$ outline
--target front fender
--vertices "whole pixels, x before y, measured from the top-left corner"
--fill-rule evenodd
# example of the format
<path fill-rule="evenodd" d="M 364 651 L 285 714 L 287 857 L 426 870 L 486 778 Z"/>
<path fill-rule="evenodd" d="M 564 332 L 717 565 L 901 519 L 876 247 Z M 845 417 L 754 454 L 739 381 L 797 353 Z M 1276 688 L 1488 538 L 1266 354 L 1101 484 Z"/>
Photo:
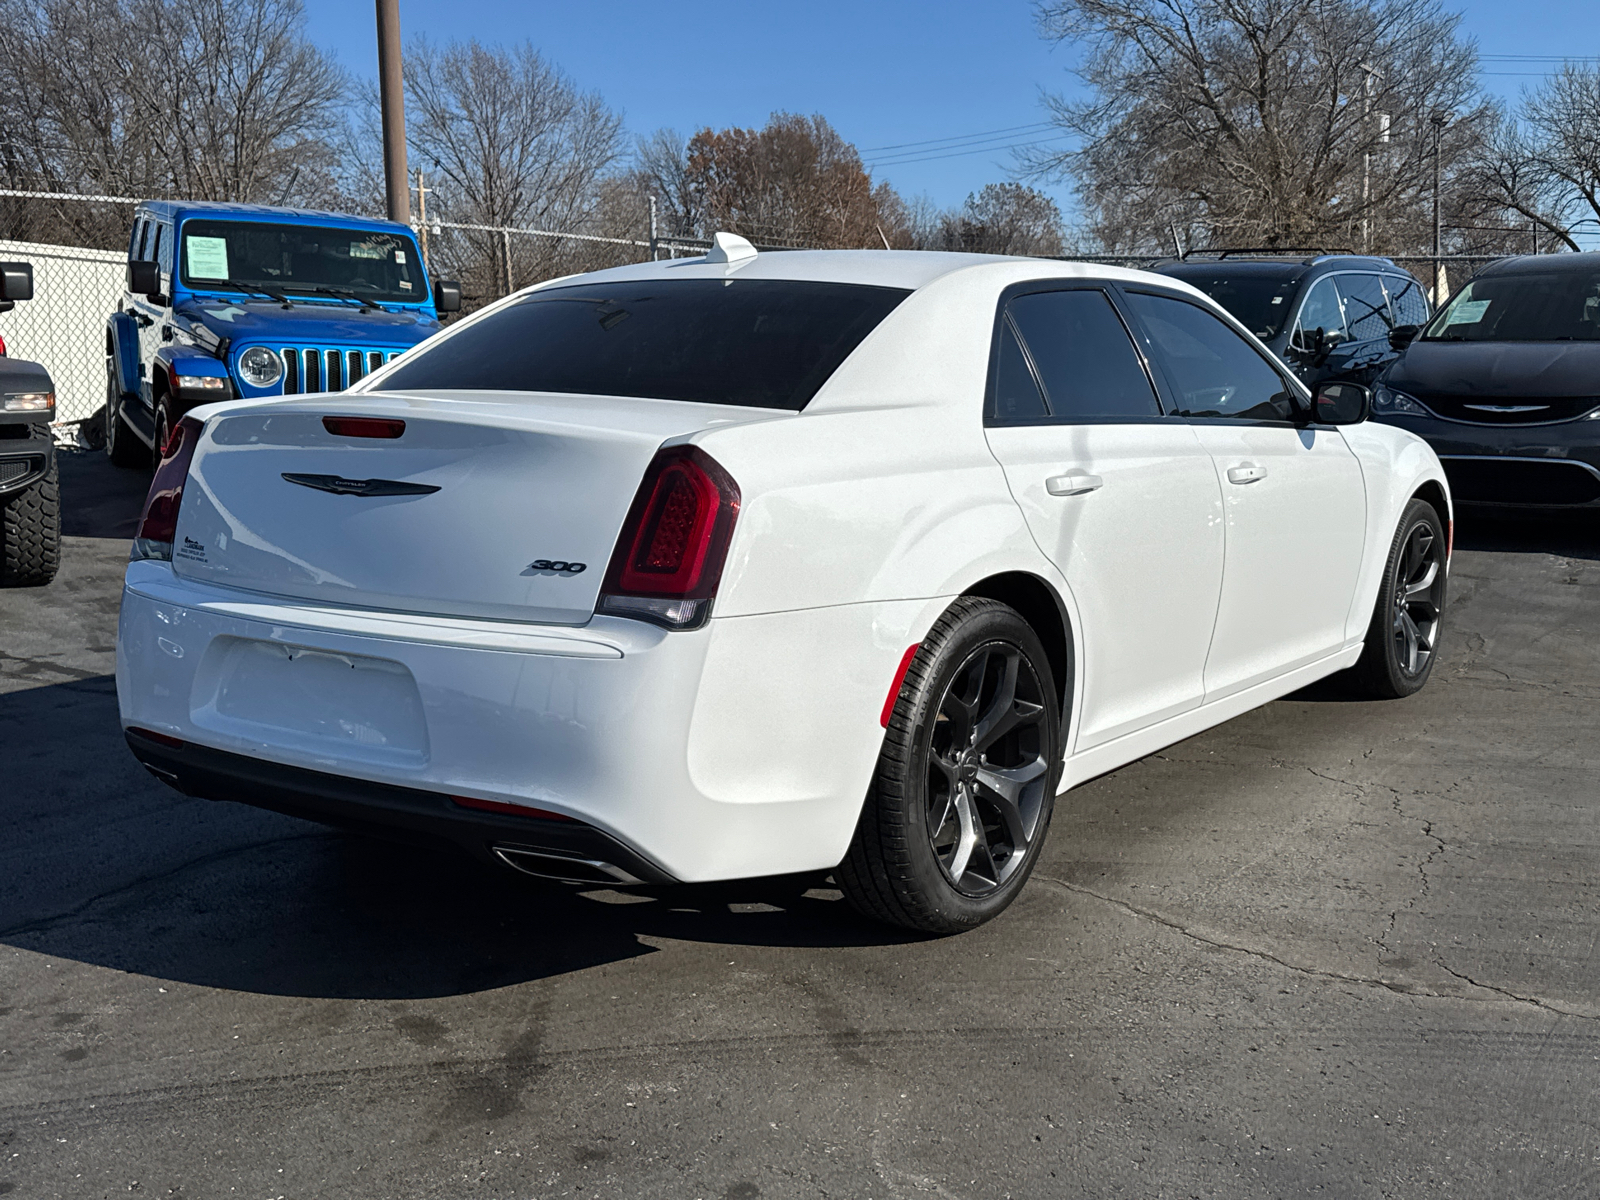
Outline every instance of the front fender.
<path fill-rule="evenodd" d="M 134 318 L 125 312 L 117 312 L 108 319 L 108 342 L 115 386 L 121 396 L 137 397 L 140 393 L 138 328 Z"/>
<path fill-rule="evenodd" d="M 154 372 L 159 377 L 165 377 L 167 391 L 177 408 L 171 415 L 174 420 L 195 405 L 234 398 L 234 394 L 226 364 L 213 356 L 186 345 L 165 345 L 156 352 Z M 218 380 L 216 386 L 182 387 L 176 381 L 180 379 Z"/>

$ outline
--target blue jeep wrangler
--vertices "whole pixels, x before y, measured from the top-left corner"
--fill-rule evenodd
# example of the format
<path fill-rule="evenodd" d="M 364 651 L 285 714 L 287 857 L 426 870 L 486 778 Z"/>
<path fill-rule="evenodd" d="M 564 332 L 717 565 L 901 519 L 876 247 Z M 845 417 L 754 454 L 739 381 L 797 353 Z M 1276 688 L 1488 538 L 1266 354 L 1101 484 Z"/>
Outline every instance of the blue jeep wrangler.
<path fill-rule="evenodd" d="M 190 407 L 219 400 L 341 390 L 440 329 L 439 314 L 460 309 L 460 286 L 448 281 L 429 282 L 411 228 L 401 224 L 334 213 L 229 203 L 148 201 L 137 206 L 130 240 L 126 293 L 108 322 L 105 450 L 116 465 L 146 466 Z"/>

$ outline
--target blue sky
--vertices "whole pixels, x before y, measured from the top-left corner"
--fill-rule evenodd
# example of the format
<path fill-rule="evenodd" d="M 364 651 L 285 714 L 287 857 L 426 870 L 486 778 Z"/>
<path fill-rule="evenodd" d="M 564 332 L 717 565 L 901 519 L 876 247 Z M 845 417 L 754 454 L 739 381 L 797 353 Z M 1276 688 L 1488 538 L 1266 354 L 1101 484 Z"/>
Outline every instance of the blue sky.
<path fill-rule="evenodd" d="M 666 125 L 688 134 L 701 126 L 761 125 L 774 110 L 822 114 L 861 149 L 877 178 L 886 178 L 907 198 L 925 194 L 941 205 L 955 204 L 984 184 L 1013 177 L 1012 144 L 1045 138 L 1040 93 L 1072 88 L 1073 49 L 1042 41 L 1029 0 L 810 0 L 803 4 L 734 3 L 729 0 L 680 0 L 670 5 L 623 0 L 606 3 L 532 3 L 507 0 L 400 0 L 405 35 L 512 42 L 526 38 L 585 89 L 595 90 L 624 114 L 631 132 L 646 133 Z M 1475 1 L 1455 6 L 1484 56 L 1600 55 L 1600 7 L 1592 0 Z M 309 0 L 309 34 L 357 74 L 376 76 L 372 0 Z M 1484 60 L 1484 85 L 1509 96 L 1554 65 L 1550 60 Z M 1069 210 L 1070 188 L 1060 185 L 1046 188 Z"/>

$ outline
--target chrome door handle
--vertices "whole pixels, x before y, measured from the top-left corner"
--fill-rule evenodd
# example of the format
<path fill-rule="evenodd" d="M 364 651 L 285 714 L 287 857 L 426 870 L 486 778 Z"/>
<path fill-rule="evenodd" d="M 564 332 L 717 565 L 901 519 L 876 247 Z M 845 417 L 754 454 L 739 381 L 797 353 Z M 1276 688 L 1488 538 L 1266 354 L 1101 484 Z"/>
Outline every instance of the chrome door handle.
<path fill-rule="evenodd" d="M 1260 480 L 1266 477 L 1268 473 L 1266 468 L 1250 463 L 1244 463 L 1228 469 L 1226 473 L 1229 481 L 1235 484 L 1249 484 Z"/>
<path fill-rule="evenodd" d="M 1068 473 L 1047 478 L 1045 482 L 1047 493 L 1054 496 L 1070 496 L 1084 494 L 1101 488 L 1104 482 L 1101 477 L 1078 471 L 1073 471 Z"/>

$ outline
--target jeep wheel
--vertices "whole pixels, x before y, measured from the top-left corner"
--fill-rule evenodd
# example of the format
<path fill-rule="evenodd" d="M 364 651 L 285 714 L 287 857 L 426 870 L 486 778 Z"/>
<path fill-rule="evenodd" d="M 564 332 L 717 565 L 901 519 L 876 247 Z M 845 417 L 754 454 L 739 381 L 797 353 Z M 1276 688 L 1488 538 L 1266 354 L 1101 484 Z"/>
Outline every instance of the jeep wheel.
<path fill-rule="evenodd" d="M 107 368 L 107 393 L 105 409 L 105 429 L 104 450 L 111 462 L 116 466 L 129 468 L 148 467 L 151 463 L 150 452 L 127 425 L 122 416 L 120 399 L 112 379 L 112 365 L 108 359 Z"/>
<path fill-rule="evenodd" d="M 60 559 L 60 517 L 58 467 L 53 459 L 47 475 L 26 489 L 0 497 L 0 587 L 46 586 L 56 576 Z"/>

